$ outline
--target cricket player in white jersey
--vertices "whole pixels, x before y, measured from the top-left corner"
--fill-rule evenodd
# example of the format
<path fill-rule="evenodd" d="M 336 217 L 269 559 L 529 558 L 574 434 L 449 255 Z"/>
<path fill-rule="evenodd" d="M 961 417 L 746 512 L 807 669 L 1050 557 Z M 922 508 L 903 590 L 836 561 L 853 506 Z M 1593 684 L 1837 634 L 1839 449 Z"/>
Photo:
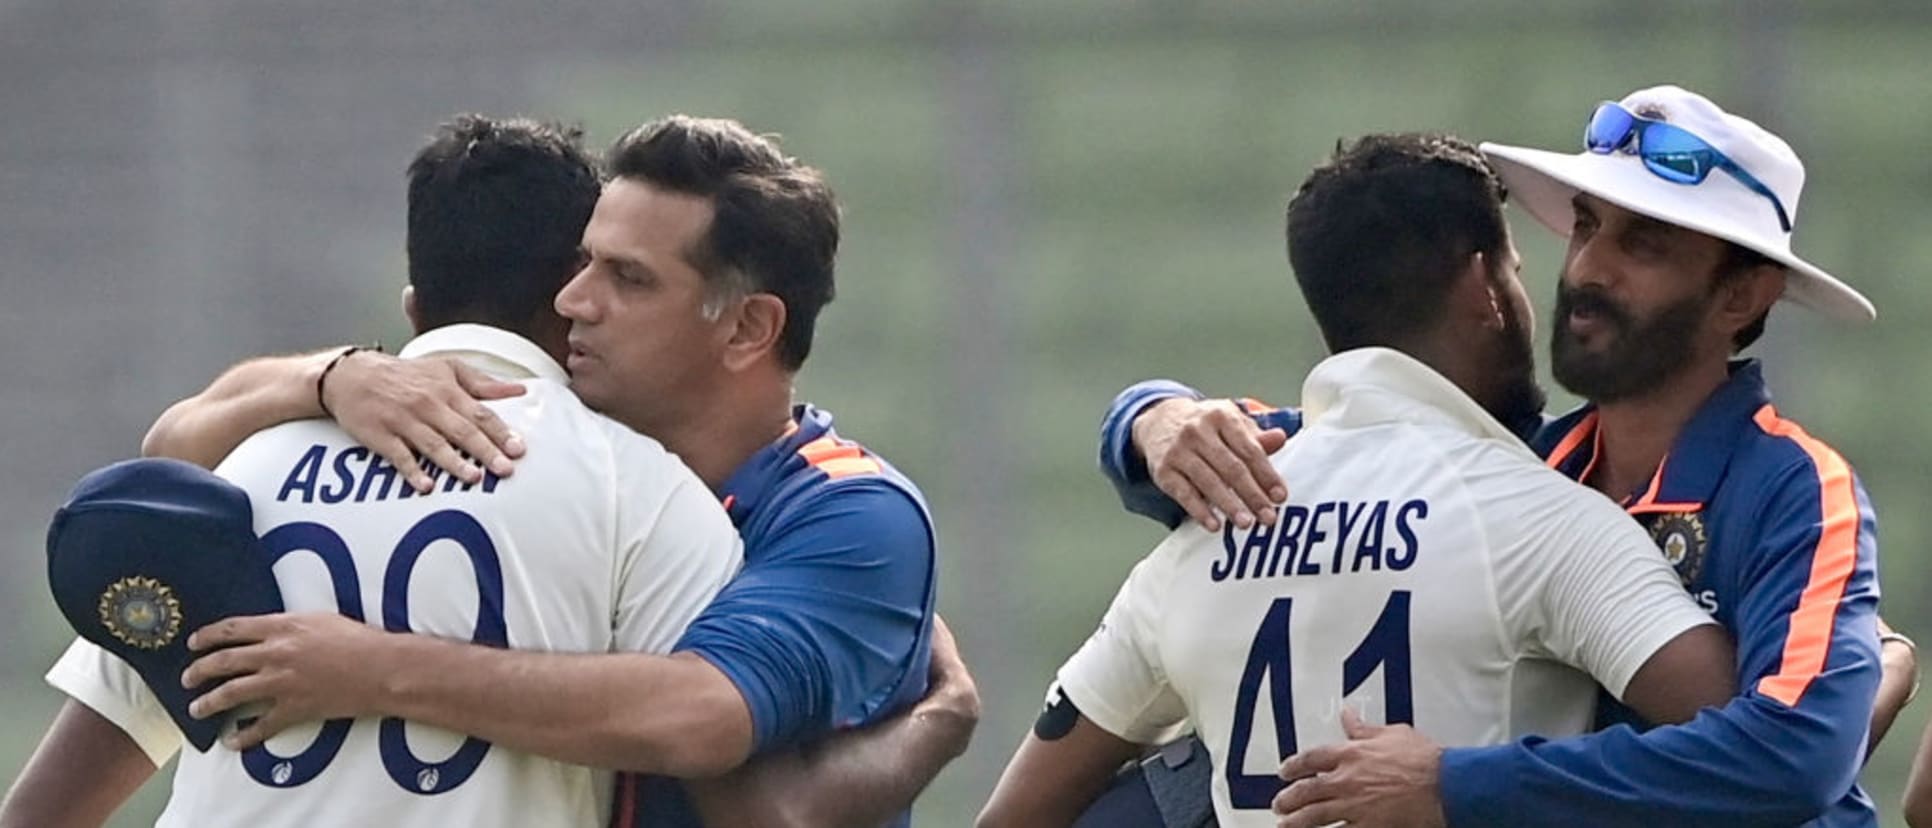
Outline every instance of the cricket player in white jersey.
<path fill-rule="evenodd" d="M 1279 762 L 1296 751 L 1345 739 L 1345 717 L 1412 725 L 1444 744 L 1496 744 L 1520 734 L 1575 734 L 1591 725 L 1597 683 L 1656 721 L 1681 721 L 1730 697 L 1732 655 L 1727 637 L 1684 591 L 1649 539 L 1616 505 L 1545 467 L 1506 424 L 1536 417 L 1542 402 L 1533 378 L 1531 315 L 1502 213 L 1503 189 L 1474 146 L 1446 136 L 1371 136 L 1340 152 L 1303 183 L 1287 213 L 1290 256 L 1305 298 L 1333 353 L 1304 383 L 1305 428 L 1270 460 L 1294 488 L 1273 521 L 1213 532 L 1191 522 L 1173 533 L 1133 570 L 1094 635 L 1061 669 L 1043 714 L 1014 757 L 979 822 L 991 826 L 1069 825 L 1123 761 L 1194 726 L 1216 765 L 1211 799 L 1222 826 L 1272 826 Z"/>
<path fill-rule="evenodd" d="M 593 166 L 569 134 L 536 123 L 464 118 L 446 127 L 410 166 L 410 289 L 404 303 L 420 335 L 401 350 L 404 357 L 453 355 L 496 382 L 520 385 L 520 394 L 487 404 L 532 450 L 509 477 L 475 468 L 434 476 L 429 492 L 415 491 L 392 466 L 326 420 L 299 421 L 257 432 L 215 469 L 251 495 L 256 523 L 289 611 L 336 611 L 391 631 L 424 633 L 510 648 L 592 653 L 619 651 L 665 653 L 741 564 L 741 542 L 720 505 L 696 476 L 657 443 L 591 411 L 572 394 L 556 357 L 566 345 L 550 299 L 576 267 L 577 235 L 600 192 Z M 609 819 L 613 773 L 493 747 L 489 742 L 396 719 L 334 720 L 297 725 L 255 748 L 182 751 L 172 793 L 160 826 L 605 825 Z M 183 737 L 132 668 L 91 643 L 77 642 L 49 673 L 50 682 L 130 736 L 157 768 L 180 749 Z"/>

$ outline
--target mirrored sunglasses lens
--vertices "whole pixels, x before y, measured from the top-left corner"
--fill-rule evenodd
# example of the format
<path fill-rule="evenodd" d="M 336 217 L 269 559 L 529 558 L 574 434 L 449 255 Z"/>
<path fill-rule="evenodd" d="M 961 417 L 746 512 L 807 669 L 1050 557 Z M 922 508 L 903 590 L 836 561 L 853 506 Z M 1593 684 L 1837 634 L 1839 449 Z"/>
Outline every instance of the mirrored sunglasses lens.
<path fill-rule="evenodd" d="M 1643 156 L 1646 166 L 1654 173 L 1668 180 L 1683 184 L 1700 184 L 1708 175 L 1710 166 L 1704 152 L 1660 152 L 1644 151 Z"/>
<path fill-rule="evenodd" d="M 1584 136 L 1586 148 L 1597 153 L 1607 153 L 1621 148 L 1630 138 L 1634 121 L 1630 113 L 1614 103 L 1606 103 L 1599 106 L 1590 119 Z"/>

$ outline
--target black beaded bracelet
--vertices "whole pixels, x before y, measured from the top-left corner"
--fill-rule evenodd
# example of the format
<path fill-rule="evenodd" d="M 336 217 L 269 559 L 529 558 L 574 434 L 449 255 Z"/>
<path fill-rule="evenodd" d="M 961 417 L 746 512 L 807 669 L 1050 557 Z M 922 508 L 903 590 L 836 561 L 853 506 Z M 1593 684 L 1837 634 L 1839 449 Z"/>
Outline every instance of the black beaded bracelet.
<path fill-rule="evenodd" d="M 371 351 L 381 352 L 381 345 L 371 346 L 349 346 L 330 360 L 319 375 L 316 381 L 316 396 L 318 405 L 326 416 L 333 420 L 334 415 L 327 405 L 324 395 L 325 384 L 328 377 L 343 360 L 358 352 Z"/>

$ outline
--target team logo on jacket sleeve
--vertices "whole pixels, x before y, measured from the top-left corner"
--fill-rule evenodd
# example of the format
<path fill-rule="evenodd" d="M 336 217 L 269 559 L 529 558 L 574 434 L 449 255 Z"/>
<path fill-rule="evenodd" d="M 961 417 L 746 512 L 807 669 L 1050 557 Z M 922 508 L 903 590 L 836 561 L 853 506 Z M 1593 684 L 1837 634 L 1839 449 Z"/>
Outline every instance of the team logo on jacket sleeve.
<path fill-rule="evenodd" d="M 1704 525 L 1697 512 L 1663 514 L 1651 525 L 1651 534 L 1667 561 L 1675 568 L 1684 584 L 1688 586 L 1695 582 L 1701 573 L 1708 541 Z"/>
<path fill-rule="evenodd" d="M 142 576 L 130 576 L 115 582 L 100 596 L 99 611 L 101 623 L 115 638 L 131 646 L 146 650 L 159 649 L 169 644 L 179 633 L 181 625 L 181 605 L 169 586 L 153 578 Z"/>

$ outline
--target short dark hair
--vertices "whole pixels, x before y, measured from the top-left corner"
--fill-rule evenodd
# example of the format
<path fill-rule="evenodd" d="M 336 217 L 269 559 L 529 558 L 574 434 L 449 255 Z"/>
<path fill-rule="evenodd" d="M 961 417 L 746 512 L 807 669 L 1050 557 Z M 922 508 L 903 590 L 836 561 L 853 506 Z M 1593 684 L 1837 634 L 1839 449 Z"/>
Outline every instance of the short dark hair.
<path fill-rule="evenodd" d="M 576 268 L 582 236 L 602 187 L 595 160 L 581 146 L 581 130 L 519 118 L 502 120 L 466 113 L 444 124 L 408 165 L 408 268 L 419 319 L 426 329 L 456 322 L 478 322 L 520 331 L 548 306 Z"/>
<path fill-rule="evenodd" d="M 1477 148 L 1462 139 L 1440 133 L 1371 134 L 1349 144 L 1338 143 L 1334 155 L 1310 174 L 1288 205 L 1286 227 L 1288 254 L 1301 290 L 1330 350 L 1408 343 L 1441 316 L 1449 289 L 1472 253 L 1481 252 L 1499 269 L 1507 232 L 1502 212 L 1507 190 Z"/>
<path fill-rule="evenodd" d="M 1759 266 L 1772 266 L 1782 270 L 1788 270 L 1785 265 L 1759 252 L 1727 240 L 1724 257 L 1717 268 L 1719 282 Z M 1754 321 L 1735 333 L 1733 339 L 1733 353 L 1741 352 L 1757 341 L 1765 331 L 1770 310 L 1768 309 Z"/>
<path fill-rule="evenodd" d="M 609 170 L 614 177 L 640 180 L 662 189 L 711 199 L 715 213 L 703 240 L 688 256 L 715 296 L 770 292 L 784 302 L 787 314 L 776 352 L 782 365 L 793 371 L 801 366 L 811 351 L 818 313 L 835 298 L 834 269 L 840 231 L 839 216 L 834 194 L 819 171 L 781 153 L 774 137 L 755 134 L 737 121 L 674 115 L 642 125 L 619 138 L 606 156 Z"/>

